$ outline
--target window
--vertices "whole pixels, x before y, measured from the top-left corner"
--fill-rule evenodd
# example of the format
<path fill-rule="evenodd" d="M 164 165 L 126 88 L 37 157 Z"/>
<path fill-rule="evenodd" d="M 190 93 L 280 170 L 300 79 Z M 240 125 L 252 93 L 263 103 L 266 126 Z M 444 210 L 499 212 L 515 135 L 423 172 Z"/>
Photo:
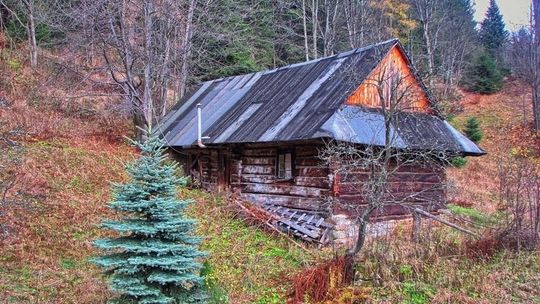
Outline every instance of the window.
<path fill-rule="evenodd" d="M 278 179 L 291 179 L 293 176 L 292 157 L 292 153 L 290 152 L 279 152 L 278 154 L 277 165 L 277 175 Z"/>

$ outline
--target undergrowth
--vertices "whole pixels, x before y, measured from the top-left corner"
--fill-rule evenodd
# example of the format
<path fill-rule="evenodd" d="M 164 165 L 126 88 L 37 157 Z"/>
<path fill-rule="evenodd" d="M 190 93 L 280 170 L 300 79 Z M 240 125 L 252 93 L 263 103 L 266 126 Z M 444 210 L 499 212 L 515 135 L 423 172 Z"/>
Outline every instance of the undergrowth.
<path fill-rule="evenodd" d="M 392 303 L 412 303 L 416 304 L 431 303 L 535 303 L 540 295 L 540 290 L 535 286 L 540 286 L 540 251 L 530 251 L 513 252 L 504 250 L 497 252 L 489 259 L 480 260 L 468 257 L 466 247 L 468 237 L 459 234 L 447 227 L 437 227 L 424 232 L 422 243 L 413 244 L 406 235 L 394 235 L 389 243 L 383 239 L 369 245 L 359 265 L 359 282 L 366 286 L 373 287 L 373 302 Z"/>
<path fill-rule="evenodd" d="M 196 203 L 191 206 L 191 211 L 198 220 L 198 233 L 206 238 L 201 247 L 210 253 L 206 269 L 207 277 L 214 299 L 214 303 L 255 303 L 264 304 L 285 303 L 291 284 L 290 277 L 300 269 L 309 265 L 314 262 L 319 254 L 317 249 L 309 252 L 295 245 L 286 238 L 270 234 L 266 231 L 248 224 L 240 218 L 227 202 L 226 198 L 212 195 L 201 191 L 183 189 L 181 196 L 194 198 Z M 228 298 L 229 302 L 223 300 Z"/>

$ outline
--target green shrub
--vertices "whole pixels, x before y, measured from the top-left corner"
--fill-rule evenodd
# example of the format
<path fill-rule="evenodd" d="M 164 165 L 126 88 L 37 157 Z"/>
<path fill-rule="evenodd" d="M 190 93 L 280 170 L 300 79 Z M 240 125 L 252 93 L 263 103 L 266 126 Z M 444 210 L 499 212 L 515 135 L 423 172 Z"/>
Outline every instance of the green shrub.
<path fill-rule="evenodd" d="M 402 291 L 404 295 L 405 299 L 404 299 L 403 303 L 412 304 L 425 304 L 429 303 L 431 298 L 435 292 L 434 288 L 428 285 L 412 282 L 404 282 L 402 286 Z"/>
<path fill-rule="evenodd" d="M 467 119 L 464 132 L 469 139 L 474 142 L 477 143 L 482 139 L 483 135 L 482 131 L 480 127 L 480 123 L 477 119 L 476 117 L 469 117 L 471 118 Z"/>
<path fill-rule="evenodd" d="M 455 157 L 451 159 L 450 162 L 451 165 L 456 168 L 460 168 L 464 167 L 467 163 L 467 159 L 466 159 L 463 157 Z"/>

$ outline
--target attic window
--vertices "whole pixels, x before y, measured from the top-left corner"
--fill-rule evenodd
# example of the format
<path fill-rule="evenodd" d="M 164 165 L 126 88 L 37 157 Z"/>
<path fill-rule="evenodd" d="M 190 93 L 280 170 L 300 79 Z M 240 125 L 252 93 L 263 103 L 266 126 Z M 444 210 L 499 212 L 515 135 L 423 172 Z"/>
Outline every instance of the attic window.
<path fill-rule="evenodd" d="M 284 152 L 278 152 L 277 163 L 277 178 L 280 179 L 291 179 L 293 176 L 292 155 L 291 152 L 282 151 Z"/>

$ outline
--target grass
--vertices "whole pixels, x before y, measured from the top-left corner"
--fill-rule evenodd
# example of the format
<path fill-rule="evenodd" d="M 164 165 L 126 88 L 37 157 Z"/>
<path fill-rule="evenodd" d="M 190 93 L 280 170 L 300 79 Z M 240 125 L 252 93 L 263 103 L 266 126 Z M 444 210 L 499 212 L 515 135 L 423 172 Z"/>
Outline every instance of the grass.
<path fill-rule="evenodd" d="M 221 287 L 221 294 L 226 294 L 231 303 L 285 303 L 287 292 L 290 286 L 287 278 L 303 267 L 311 264 L 318 254 L 315 249 L 312 254 L 296 246 L 285 238 L 272 235 L 239 219 L 223 198 L 210 195 L 200 191 L 192 191 L 184 190 L 181 196 L 197 199 L 191 210 L 193 216 L 199 220 L 198 233 L 207 237 L 203 243 L 202 248 L 210 253 L 208 264 L 211 270 L 206 279 Z"/>
<path fill-rule="evenodd" d="M 18 203 L 0 207 L 0 228 L 8 228 L 0 236 L 0 303 L 103 303 L 111 294 L 97 269 L 87 261 L 95 253 L 90 241 L 105 234 L 96 225 L 101 219 L 110 215 L 105 205 L 109 198 L 109 182 L 124 180 L 122 163 L 133 158 L 133 151 L 119 136 L 128 133 L 128 121 L 115 121 L 113 129 L 92 118 L 71 116 L 67 113 L 41 108 L 41 100 L 34 100 L 33 106 L 28 106 L 28 93 L 41 74 L 19 66 L 19 59 L 2 51 L 0 68 L 5 74 L 0 84 L 15 104 L 11 109 L 0 108 L 0 134 L 18 127 L 27 134 L 15 139 L 19 147 L 1 147 L 0 165 L 4 166 L 12 159 L 20 157 L 21 162 L 9 167 L 18 173 L 18 183 L 7 198 Z M 540 303 L 540 252 L 500 252 L 490 259 L 482 260 L 468 258 L 465 251 L 467 241 L 463 235 L 444 227 L 437 227 L 425 232 L 422 244 L 412 244 L 406 230 L 391 236 L 392 242 L 370 243 L 361 257 L 358 270 L 361 280 L 357 283 L 366 287 L 373 303 Z M 282 237 L 272 235 L 243 221 L 227 203 L 225 198 L 185 189 L 180 192 L 182 197 L 194 199 L 190 212 L 199 221 L 198 232 L 205 237 L 202 248 L 211 254 L 205 265 L 206 282 L 211 292 L 212 303 L 244 303 L 273 304 L 286 302 L 291 276 L 330 254 L 314 249 L 306 252 Z M 514 101 L 527 96 L 504 92 L 494 96 L 482 96 L 482 101 L 465 107 L 465 112 L 452 120 L 460 127 L 469 116 L 478 116 L 486 135 L 481 144 L 490 154 L 478 159 L 471 159 L 463 169 L 451 169 L 449 175 L 464 200 L 473 203 L 473 208 L 450 206 L 453 212 L 478 224 L 489 224 L 497 220 L 493 208 L 496 196 L 496 174 L 497 156 L 509 154 L 515 149 L 535 152 L 538 140 L 515 125 L 521 120 Z M 344 289 L 343 294 L 330 303 L 347 303 L 355 297 L 350 289 Z"/>
<path fill-rule="evenodd" d="M 540 293 L 537 287 L 540 282 L 540 252 L 514 252 L 506 251 L 500 252 L 490 259 L 480 260 L 468 258 L 465 251 L 465 236 L 458 234 L 446 227 L 435 227 L 428 233 L 424 232 L 422 245 L 413 245 L 404 235 L 396 235 L 390 244 L 383 241 L 372 245 L 364 254 L 360 271 L 364 284 L 373 288 L 373 302 L 379 303 L 533 303 Z"/>
<path fill-rule="evenodd" d="M 496 224 L 498 222 L 498 218 L 497 214 L 487 214 L 480 211 L 474 208 L 470 207 L 464 207 L 452 204 L 448 204 L 448 209 L 457 215 L 467 217 L 476 224 L 483 226 L 487 226 Z"/>

